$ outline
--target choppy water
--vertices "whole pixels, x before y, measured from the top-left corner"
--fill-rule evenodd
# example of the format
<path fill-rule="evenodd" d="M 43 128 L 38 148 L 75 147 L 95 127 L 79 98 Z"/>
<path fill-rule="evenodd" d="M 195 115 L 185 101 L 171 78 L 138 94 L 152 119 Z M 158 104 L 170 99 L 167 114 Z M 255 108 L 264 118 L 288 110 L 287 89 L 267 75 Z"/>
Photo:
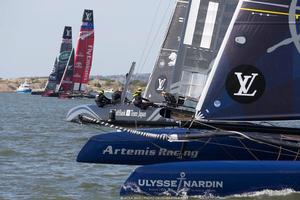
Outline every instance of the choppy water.
<path fill-rule="evenodd" d="M 37 96 L 3 93 L 0 96 L 0 199 L 101 199 L 119 199 L 119 192 L 121 184 L 124 182 L 134 168 L 133 166 L 98 165 L 77 163 L 75 160 L 78 152 L 88 139 L 88 138 L 102 131 L 93 128 L 63 121 L 66 114 L 69 109 L 77 105 L 93 102 L 90 100 L 68 100 L 53 98 L 45 98 Z M 284 199 L 293 200 L 300 199 L 300 195 L 289 190 L 283 191 L 264 191 L 264 192 L 225 198 L 228 199 L 244 200 L 261 199 Z M 200 199 L 205 197 L 194 198 Z"/>

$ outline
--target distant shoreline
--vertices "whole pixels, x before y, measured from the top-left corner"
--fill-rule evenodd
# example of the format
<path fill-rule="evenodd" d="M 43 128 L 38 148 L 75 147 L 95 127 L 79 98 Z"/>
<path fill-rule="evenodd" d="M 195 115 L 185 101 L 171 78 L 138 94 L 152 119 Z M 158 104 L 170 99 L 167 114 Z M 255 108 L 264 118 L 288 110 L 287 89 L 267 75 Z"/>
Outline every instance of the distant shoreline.
<path fill-rule="evenodd" d="M 23 83 L 26 79 L 30 86 L 33 91 L 42 90 L 45 88 L 46 83 L 48 79 L 47 77 L 24 77 L 20 78 L 14 78 L 6 79 L 0 78 L 0 93 L 10 93 L 15 92 L 21 83 Z M 122 83 L 124 82 L 124 76 L 120 75 L 113 75 L 109 76 L 91 76 L 91 78 L 87 86 L 88 90 L 93 91 L 98 91 L 101 89 L 108 90 L 113 89 L 111 90 L 116 90 L 121 87 L 122 87 Z M 142 74 L 140 75 L 136 75 L 133 79 L 133 84 L 129 86 L 131 87 L 129 88 L 132 92 L 133 91 L 138 87 L 145 88 L 149 77 L 149 74 Z"/>

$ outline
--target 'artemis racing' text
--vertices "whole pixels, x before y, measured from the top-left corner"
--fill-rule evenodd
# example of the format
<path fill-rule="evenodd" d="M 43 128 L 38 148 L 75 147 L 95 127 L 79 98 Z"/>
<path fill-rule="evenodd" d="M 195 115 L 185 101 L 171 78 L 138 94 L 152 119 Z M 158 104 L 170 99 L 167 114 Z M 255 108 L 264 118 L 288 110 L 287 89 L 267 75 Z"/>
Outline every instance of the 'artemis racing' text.
<path fill-rule="evenodd" d="M 171 150 L 163 148 L 159 148 L 158 150 L 152 149 L 151 149 L 148 147 L 144 149 L 135 149 L 119 148 L 115 148 L 114 150 L 113 146 L 108 146 L 103 150 L 102 154 L 105 155 L 105 154 L 110 155 L 116 155 L 135 156 L 172 156 L 177 157 L 181 156 L 185 157 L 196 158 L 198 157 L 199 151 L 183 150 L 185 151 L 175 150 Z"/>

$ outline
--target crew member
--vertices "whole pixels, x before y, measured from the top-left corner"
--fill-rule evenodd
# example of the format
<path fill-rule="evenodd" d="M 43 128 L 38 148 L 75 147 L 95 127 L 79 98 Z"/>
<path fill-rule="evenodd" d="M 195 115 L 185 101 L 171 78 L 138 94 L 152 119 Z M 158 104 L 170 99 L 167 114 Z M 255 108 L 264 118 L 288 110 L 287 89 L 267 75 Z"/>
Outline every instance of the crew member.
<path fill-rule="evenodd" d="M 157 105 L 152 102 L 151 101 L 147 99 L 142 97 L 142 89 L 140 88 L 133 94 L 134 100 L 133 102 L 135 106 L 145 110 L 149 107 L 151 106 L 153 107 L 157 107 Z"/>
<path fill-rule="evenodd" d="M 120 90 L 120 87 L 117 91 L 113 92 L 112 97 L 112 104 L 116 104 L 121 103 L 122 89 L 122 87 Z"/>
<path fill-rule="evenodd" d="M 99 94 L 96 96 L 95 101 L 98 107 L 103 107 L 108 104 L 111 104 L 111 100 L 104 95 L 104 90 L 100 90 Z"/>
<path fill-rule="evenodd" d="M 177 107 L 177 101 L 174 95 L 170 93 L 163 91 L 162 90 L 161 94 L 164 98 L 166 103 L 167 103 L 167 106 Z"/>

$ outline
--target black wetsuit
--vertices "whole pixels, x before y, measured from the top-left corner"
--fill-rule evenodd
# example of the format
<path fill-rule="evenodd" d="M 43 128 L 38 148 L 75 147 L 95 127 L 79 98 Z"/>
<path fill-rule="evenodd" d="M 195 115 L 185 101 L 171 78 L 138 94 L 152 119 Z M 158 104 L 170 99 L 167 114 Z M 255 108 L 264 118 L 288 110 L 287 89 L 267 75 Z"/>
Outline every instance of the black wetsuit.
<path fill-rule="evenodd" d="M 157 107 L 157 105 L 156 105 L 152 102 L 149 101 L 149 100 L 142 97 L 141 94 L 140 95 L 136 95 L 134 96 L 134 100 L 133 102 L 135 106 L 145 110 L 149 107 L 151 106 L 153 107 Z"/>
<path fill-rule="evenodd" d="M 108 104 L 111 104 L 111 100 L 108 98 L 103 94 L 100 94 L 96 96 L 95 101 L 98 107 L 103 107 Z"/>
<path fill-rule="evenodd" d="M 112 95 L 112 104 L 116 104 L 121 102 L 122 91 L 115 91 Z"/>
<path fill-rule="evenodd" d="M 166 102 L 168 106 L 177 107 L 177 101 L 174 95 L 171 94 L 166 92 L 167 93 L 164 93 L 163 97 L 164 97 Z"/>

